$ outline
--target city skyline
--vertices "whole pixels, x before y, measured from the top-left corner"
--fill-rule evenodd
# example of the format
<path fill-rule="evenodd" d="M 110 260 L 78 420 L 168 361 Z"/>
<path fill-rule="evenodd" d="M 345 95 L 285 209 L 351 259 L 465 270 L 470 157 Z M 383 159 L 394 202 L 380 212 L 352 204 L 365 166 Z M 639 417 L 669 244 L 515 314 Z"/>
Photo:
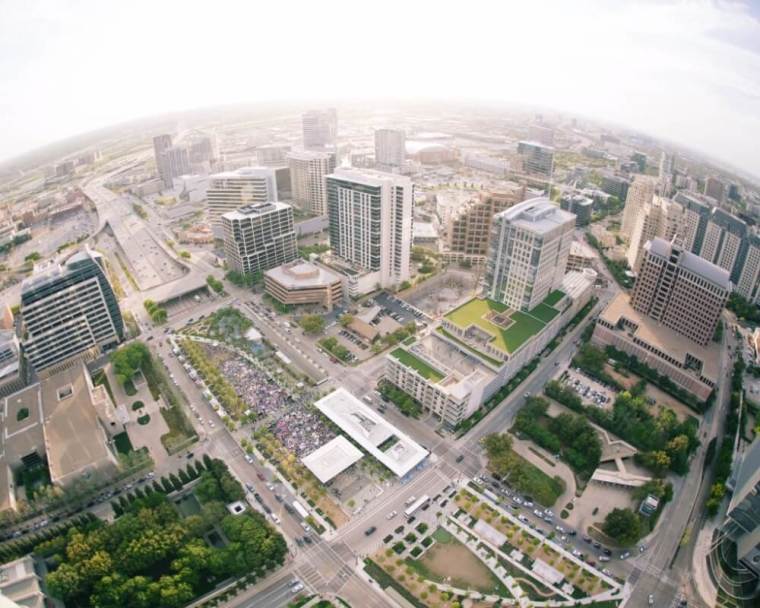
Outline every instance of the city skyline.
<path fill-rule="evenodd" d="M 185 59 L 168 72 L 155 62 L 155 53 L 168 53 L 179 41 L 160 34 L 160 29 L 172 22 L 186 39 L 215 37 L 216 16 L 166 3 L 157 7 L 122 10 L 90 3 L 62 4 L 39 2 L 22 10 L 5 3 L 0 21 L 0 82 L 7 84 L 0 105 L 5 137 L 0 147 L 0 159 L 7 161 L 23 153 L 75 135 L 154 115 L 242 103 L 268 103 L 285 100 L 327 104 L 333 100 L 372 99 L 405 101 L 446 99 L 531 106 L 624 126 L 684 146 L 760 178 L 760 160 L 752 153 L 760 127 L 757 100 L 760 93 L 760 22 L 757 8 L 746 2 L 704 3 L 651 3 L 589 2 L 571 8 L 552 2 L 501 7 L 497 18 L 483 19 L 487 8 L 460 13 L 439 9 L 433 27 L 423 7 L 403 6 L 406 27 L 428 28 L 437 40 L 454 37 L 463 43 L 435 48 L 436 58 L 425 79 L 416 79 L 411 68 L 393 70 L 398 90 L 391 92 L 372 75 L 388 63 L 388 53 L 406 55 L 408 49 L 373 50 L 349 62 L 353 76 L 350 83 L 332 82 L 329 87 L 318 69 L 289 80 L 281 75 L 299 72 L 296 48 L 257 68 L 277 86 L 254 89 L 233 75 L 243 66 L 231 56 L 245 56 L 249 38 L 242 29 L 244 18 L 223 27 L 227 61 L 190 45 L 184 49 Z M 289 32 L 300 44 L 321 46 L 328 54 L 344 55 L 339 48 L 359 41 L 358 33 L 335 42 L 318 34 L 331 18 L 347 24 L 355 9 L 337 4 L 332 15 L 301 4 L 304 19 L 292 22 Z M 533 47 L 528 60 L 511 65 L 508 83 L 521 82 L 518 88 L 487 77 L 495 66 L 488 58 L 513 55 L 526 46 Z M 541 27 L 514 28 L 506 39 L 487 33 L 500 22 L 535 23 Z M 209 66 L 217 75 L 214 87 L 197 87 L 194 76 Z M 370 31 L 382 32 L 395 10 L 376 14 Z M 277 22 L 283 9 L 257 6 L 257 16 Z M 448 75 L 453 69 L 469 73 L 467 87 L 453 85 Z M 123 82 L 133 75 L 151 94 L 124 89 Z M 267 28 L 257 46 L 282 38 L 282 31 Z M 578 68 L 589 70 L 591 85 L 580 87 L 575 81 Z M 154 42 L 145 50 L 128 43 L 138 33 Z M 467 45 L 468 29 L 478 32 L 476 45 Z M 490 39 L 499 41 L 499 54 L 489 52 Z M 67 98 L 56 93 L 62 89 L 82 92 Z M 226 8 L 241 11 L 233 2 Z"/>

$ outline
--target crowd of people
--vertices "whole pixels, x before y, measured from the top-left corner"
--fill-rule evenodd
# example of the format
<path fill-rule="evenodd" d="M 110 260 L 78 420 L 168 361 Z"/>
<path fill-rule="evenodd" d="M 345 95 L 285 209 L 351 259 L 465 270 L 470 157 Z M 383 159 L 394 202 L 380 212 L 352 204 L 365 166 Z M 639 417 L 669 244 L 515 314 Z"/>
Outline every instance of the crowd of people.
<path fill-rule="evenodd" d="M 324 423 L 317 412 L 311 410 L 303 403 L 299 403 L 276 421 L 273 431 L 275 435 L 284 446 L 299 458 L 309 454 L 335 437 L 335 433 Z"/>
<path fill-rule="evenodd" d="M 271 380 L 265 372 L 252 366 L 243 360 L 236 358 L 231 358 L 226 360 L 220 365 L 220 369 L 225 378 L 251 409 L 261 416 L 276 415 L 287 404 L 289 397 L 287 391 Z"/>

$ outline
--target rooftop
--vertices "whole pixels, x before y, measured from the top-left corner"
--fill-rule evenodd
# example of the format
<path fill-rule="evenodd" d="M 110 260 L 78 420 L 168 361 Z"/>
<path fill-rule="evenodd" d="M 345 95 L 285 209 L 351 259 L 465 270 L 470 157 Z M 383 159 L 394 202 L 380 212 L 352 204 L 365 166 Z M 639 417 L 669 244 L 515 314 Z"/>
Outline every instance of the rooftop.
<path fill-rule="evenodd" d="M 316 402 L 315 406 L 372 456 L 398 476 L 402 477 L 408 473 L 428 456 L 429 452 L 404 433 L 383 418 L 344 388 L 341 387 Z"/>
<path fill-rule="evenodd" d="M 299 260 L 273 268 L 265 272 L 266 276 L 289 289 L 301 289 L 322 287 L 333 284 L 341 280 L 341 278 L 337 273 L 333 272 L 328 269 L 310 262 Z"/>
<path fill-rule="evenodd" d="M 325 177 L 329 179 L 337 179 L 369 186 L 374 187 L 381 187 L 389 181 L 400 182 L 411 187 L 411 182 L 410 178 L 400 175 L 371 169 L 347 167 L 339 167 L 331 174 Z"/>
<path fill-rule="evenodd" d="M 259 203 L 244 205 L 236 210 L 224 214 L 223 217 L 230 220 L 239 220 L 262 215 L 290 208 L 291 206 L 285 203 L 274 201 L 263 203 Z"/>
<path fill-rule="evenodd" d="M 524 201 L 497 214 L 496 217 L 535 233 L 546 234 L 560 226 L 572 222 L 574 226 L 576 215 L 564 210 L 545 197 L 536 197 Z"/>
<path fill-rule="evenodd" d="M 463 330 L 473 326 L 478 328 L 490 335 L 491 345 L 508 354 L 515 352 L 528 340 L 539 333 L 553 319 L 561 312 L 553 307 L 565 296 L 564 292 L 556 290 L 548 295 L 543 302 L 528 312 L 513 311 L 503 304 L 486 298 L 474 298 L 445 315 L 446 319 Z"/>
<path fill-rule="evenodd" d="M 343 436 L 338 436 L 301 459 L 303 463 L 323 484 L 327 482 L 359 460 L 363 457 L 363 453 L 358 449 L 347 439 Z"/>
<path fill-rule="evenodd" d="M 730 272 L 688 251 L 682 251 L 678 264 L 685 269 L 690 271 L 724 289 L 731 289 L 730 276 Z M 661 257 L 668 258 L 670 257 L 673 247 L 672 243 L 659 237 L 656 237 L 644 245 L 646 250 Z"/>

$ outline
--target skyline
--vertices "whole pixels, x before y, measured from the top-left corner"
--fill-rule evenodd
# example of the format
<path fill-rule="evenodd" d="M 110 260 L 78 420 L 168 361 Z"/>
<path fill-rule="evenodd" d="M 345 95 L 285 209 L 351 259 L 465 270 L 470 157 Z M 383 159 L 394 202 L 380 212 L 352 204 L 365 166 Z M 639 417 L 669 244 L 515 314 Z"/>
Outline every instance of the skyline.
<path fill-rule="evenodd" d="M 697 151 L 760 178 L 760 159 L 753 153 L 760 130 L 760 12 L 744 2 L 625 3 L 587 0 L 570 8 L 554 2 L 457 12 L 449 5 L 433 13 L 429 8 L 395 5 L 368 18 L 364 8 L 338 2 L 328 11 L 304 4 L 295 8 L 300 20 L 290 18 L 295 11 L 272 6 L 247 8 L 230 1 L 212 15 L 174 3 L 125 9 L 84 2 L 55 3 L 42 1 L 21 9 L 7 2 L 0 4 L 0 78 L 6 89 L 0 101 L 4 139 L 0 146 L 0 159 L 4 161 L 66 138 L 152 116 L 223 105 L 278 102 L 320 103 L 374 97 L 378 102 L 447 99 L 534 106 L 620 125 Z M 398 28 L 411 34 L 397 43 L 367 45 L 367 40 Z M 305 69 L 305 49 L 323 49 L 325 69 Z M 329 77 L 337 69 L 351 74 L 351 79 Z M 537 28 L 509 27 L 518 23 L 537 23 Z M 272 27 L 251 28 L 252 23 L 267 23 Z M 341 31 L 341 36 L 325 36 L 325 31 Z"/>

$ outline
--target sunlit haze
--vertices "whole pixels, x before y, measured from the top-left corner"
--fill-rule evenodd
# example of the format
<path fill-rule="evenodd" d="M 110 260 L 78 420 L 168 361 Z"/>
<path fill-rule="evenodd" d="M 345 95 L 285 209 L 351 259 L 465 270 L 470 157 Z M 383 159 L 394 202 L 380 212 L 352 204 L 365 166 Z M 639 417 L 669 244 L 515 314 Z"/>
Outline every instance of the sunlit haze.
<path fill-rule="evenodd" d="M 760 23 L 756 10 L 742 2 L 437 2 L 297 2 L 39 2 L 4 2 L 0 3 L 0 156 L 5 159 L 65 137 L 139 117 L 213 105 L 267 101 L 456 99 L 527 104 L 620 124 L 694 149 L 756 175 L 760 174 Z"/>

